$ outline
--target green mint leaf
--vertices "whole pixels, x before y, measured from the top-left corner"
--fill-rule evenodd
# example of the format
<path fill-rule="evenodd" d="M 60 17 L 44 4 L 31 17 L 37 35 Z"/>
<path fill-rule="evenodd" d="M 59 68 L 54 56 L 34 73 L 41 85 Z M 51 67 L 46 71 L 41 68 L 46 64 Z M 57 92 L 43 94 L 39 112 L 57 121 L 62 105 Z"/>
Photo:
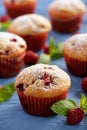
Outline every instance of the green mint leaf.
<path fill-rule="evenodd" d="M 85 95 L 83 94 L 81 94 L 81 97 L 79 105 L 81 109 L 83 109 L 84 112 L 87 113 L 87 99 Z"/>
<path fill-rule="evenodd" d="M 50 55 L 52 59 L 58 59 L 63 57 L 62 51 L 63 49 L 63 45 L 65 44 L 61 43 L 56 44 L 53 38 L 51 36 L 50 41 L 50 45 L 49 43 L 50 49 Z"/>
<path fill-rule="evenodd" d="M 68 111 L 69 110 L 73 108 L 76 108 L 76 104 L 73 100 L 67 99 L 63 100 L 61 100 L 55 103 L 51 106 L 51 110 L 55 112 L 57 114 L 62 115 L 66 115 Z"/>
<path fill-rule="evenodd" d="M 4 86 L 0 89 L 0 102 L 3 102 L 9 99 L 10 97 L 11 99 L 11 97 L 14 93 L 15 91 L 14 84 L 10 83 L 12 84 L 8 84 Z"/>
<path fill-rule="evenodd" d="M 6 31 L 8 28 L 11 22 L 12 21 L 8 21 L 6 22 L 0 22 L 0 31 Z"/>
<path fill-rule="evenodd" d="M 39 58 L 39 62 L 38 60 L 39 63 L 47 64 L 51 64 L 51 59 L 50 55 L 46 54 L 41 54 Z"/>

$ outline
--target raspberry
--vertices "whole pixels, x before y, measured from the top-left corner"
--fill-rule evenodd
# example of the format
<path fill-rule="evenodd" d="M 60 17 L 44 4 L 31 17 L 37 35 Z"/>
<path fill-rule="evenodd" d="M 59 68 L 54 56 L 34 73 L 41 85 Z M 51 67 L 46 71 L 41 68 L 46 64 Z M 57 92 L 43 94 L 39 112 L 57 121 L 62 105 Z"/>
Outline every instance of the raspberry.
<path fill-rule="evenodd" d="M 11 3 L 15 3 L 15 0 L 10 0 Z"/>
<path fill-rule="evenodd" d="M 43 79 L 45 83 L 45 85 L 50 85 L 48 84 L 52 83 L 52 77 L 45 73 L 42 77 L 41 79 Z"/>
<path fill-rule="evenodd" d="M 48 45 L 44 45 L 43 49 L 44 51 L 44 53 L 49 54 L 49 46 Z"/>
<path fill-rule="evenodd" d="M 36 52 L 30 51 L 26 51 L 24 59 L 25 64 L 28 65 L 32 65 L 37 63 L 35 62 L 37 62 L 39 57 L 38 54 L 34 53 Z"/>
<path fill-rule="evenodd" d="M 9 16 L 5 15 L 1 17 L 0 18 L 0 22 L 6 22 L 10 20 Z"/>
<path fill-rule="evenodd" d="M 80 108 L 74 108 L 70 110 L 69 110 L 67 114 L 67 122 L 71 125 L 75 125 L 79 123 L 80 123 L 84 116 L 84 113 L 82 109 Z"/>
<path fill-rule="evenodd" d="M 87 93 L 87 77 L 83 78 L 82 83 L 81 81 L 81 86 L 83 90 Z"/>

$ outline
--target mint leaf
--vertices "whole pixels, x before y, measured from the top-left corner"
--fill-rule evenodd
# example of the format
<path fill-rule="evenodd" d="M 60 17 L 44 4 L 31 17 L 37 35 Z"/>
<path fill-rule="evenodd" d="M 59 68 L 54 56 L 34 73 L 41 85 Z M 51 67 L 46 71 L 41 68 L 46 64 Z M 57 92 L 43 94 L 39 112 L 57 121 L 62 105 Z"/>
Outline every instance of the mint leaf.
<path fill-rule="evenodd" d="M 41 54 L 39 58 L 39 63 L 47 64 L 51 64 L 51 60 L 50 55 L 46 54 Z"/>
<path fill-rule="evenodd" d="M 7 100 L 13 95 L 15 91 L 14 84 L 10 83 L 12 84 L 8 84 L 4 86 L 0 89 L 0 102 L 3 102 Z"/>
<path fill-rule="evenodd" d="M 66 100 L 61 100 L 55 103 L 51 106 L 51 110 L 55 112 L 57 114 L 62 115 L 66 115 L 68 111 L 69 110 L 73 108 L 76 108 L 76 104 L 73 100 L 65 99 Z"/>
<path fill-rule="evenodd" d="M 50 49 L 49 48 L 50 52 L 50 55 L 52 59 L 58 59 L 62 57 L 63 57 L 62 51 L 63 49 L 63 45 L 65 44 L 61 43 L 56 44 L 53 38 L 51 36 L 50 41 L 50 45 L 49 43 Z"/>
<path fill-rule="evenodd" d="M 0 22 L 0 31 L 6 31 L 8 28 L 11 22 L 12 21 L 8 21 L 6 22 Z"/>
<path fill-rule="evenodd" d="M 81 94 L 81 97 L 79 105 L 81 109 L 83 109 L 84 112 L 87 113 L 87 99 L 85 95 L 83 94 Z"/>

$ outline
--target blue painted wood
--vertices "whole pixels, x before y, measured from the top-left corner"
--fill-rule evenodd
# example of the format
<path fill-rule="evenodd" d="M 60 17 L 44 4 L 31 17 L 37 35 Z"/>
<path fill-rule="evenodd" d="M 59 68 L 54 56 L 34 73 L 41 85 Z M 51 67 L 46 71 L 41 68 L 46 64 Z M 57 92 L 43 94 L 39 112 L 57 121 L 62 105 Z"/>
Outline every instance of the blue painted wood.
<path fill-rule="evenodd" d="M 0 103 L 0 130 L 36 130 L 69 130 L 67 129 L 74 130 L 83 130 L 87 129 L 87 115 L 80 124 L 75 126 L 71 126 L 66 123 L 66 118 L 64 117 L 58 116 L 46 117 L 42 117 L 32 116 L 25 113 L 22 108 L 19 101 L 17 94 L 15 93 L 13 97 L 10 100 L 6 101 L 8 102 Z M 68 94 L 68 98 L 70 98 L 75 99 L 78 104 L 80 97 L 81 92 L 82 94 L 81 83 L 82 78 L 79 78 L 72 75 L 68 72 L 66 67 L 64 59 L 62 58 L 63 59 L 53 61 L 52 64 L 58 65 L 61 68 L 69 74 L 72 81 L 72 84 Z M 48 18 L 49 18 L 47 11 L 48 5 L 53 1 L 51 0 L 38 0 L 38 4 L 36 9 L 36 13 L 43 15 Z M 64 42 L 67 38 L 71 36 L 73 34 L 64 34 L 56 33 L 53 31 L 51 31 L 47 40 L 47 43 L 48 45 L 49 41 L 50 36 L 54 37 L 55 41 L 58 42 Z M 83 33 L 87 33 L 87 12 L 86 12 L 82 25 L 78 32 Z M 0 78 L 0 84 L 4 85 L 5 84 L 16 81 L 15 80 L 16 76 L 15 77 L 4 79 Z M 2 0 L 0 0 L 0 16 L 4 15 L 6 12 L 4 5 L 2 4 Z M 87 0 L 83 0 L 85 3 L 87 6 Z"/>

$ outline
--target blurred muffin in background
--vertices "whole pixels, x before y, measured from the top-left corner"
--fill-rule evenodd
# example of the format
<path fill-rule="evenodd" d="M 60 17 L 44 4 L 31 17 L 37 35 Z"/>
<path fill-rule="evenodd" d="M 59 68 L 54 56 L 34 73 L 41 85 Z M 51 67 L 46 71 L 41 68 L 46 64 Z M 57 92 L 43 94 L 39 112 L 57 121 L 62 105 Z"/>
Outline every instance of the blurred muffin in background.
<path fill-rule="evenodd" d="M 74 75 L 81 77 L 83 77 L 87 76 L 87 34 L 77 34 L 75 35 L 74 35 L 68 39 L 66 41 L 64 44 L 63 53 L 66 63 L 68 70 Z"/>
<path fill-rule="evenodd" d="M 83 18 L 84 15 L 86 11 L 86 7 L 84 3 L 80 0 L 55 0 L 49 5 L 48 10 L 48 12 L 52 23 L 53 29 L 54 31 L 64 33 L 70 33 L 76 31 L 80 28 Z"/>
<path fill-rule="evenodd" d="M 6 8 L 7 12 L 8 15 L 12 18 L 14 18 L 21 15 L 30 13 L 34 13 L 36 7 L 37 1 L 38 0 L 3 0 L 3 2 Z"/>
<path fill-rule="evenodd" d="M 14 85 L 18 94 L 21 104 L 25 112 L 26 112 L 33 115 L 42 116 L 49 116 L 54 114 L 51 110 L 50 108 L 52 104 L 59 100 L 64 99 L 67 97 L 67 94 L 71 84 L 71 81 L 69 75 L 58 67 L 54 65 L 38 64 L 26 68 L 20 72 L 20 73 L 17 77 Z"/>
<path fill-rule="evenodd" d="M 0 32 L 0 77 L 10 77 L 15 75 L 18 74 L 22 67 L 24 61 L 24 57 L 26 48 L 26 42 L 20 37 L 14 34 L 6 32 Z"/>
<path fill-rule="evenodd" d="M 14 19 L 8 29 L 8 31 L 19 35 L 20 36 L 26 41 L 27 45 L 27 49 L 29 50 L 36 51 L 34 52 L 41 50 L 43 47 L 46 41 L 46 39 L 48 35 L 48 33 L 51 29 L 51 24 L 49 20 L 43 16 L 36 14 L 25 14 L 27 15 L 23 15 L 18 17 Z"/>

